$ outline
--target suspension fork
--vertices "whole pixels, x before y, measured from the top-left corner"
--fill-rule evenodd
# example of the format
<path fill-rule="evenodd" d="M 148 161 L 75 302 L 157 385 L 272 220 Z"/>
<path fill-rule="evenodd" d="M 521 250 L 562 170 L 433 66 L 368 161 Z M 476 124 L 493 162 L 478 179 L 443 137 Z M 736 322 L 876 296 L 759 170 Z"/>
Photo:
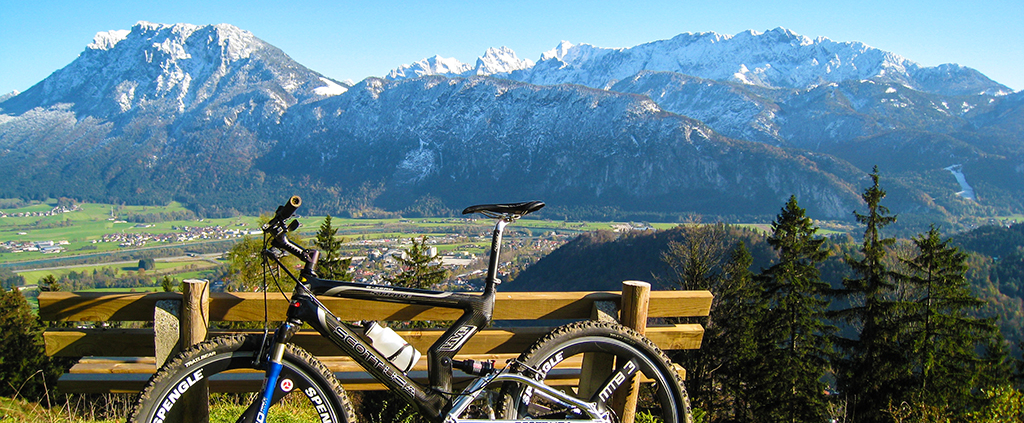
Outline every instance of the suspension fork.
<path fill-rule="evenodd" d="M 247 422 L 264 423 L 269 412 L 269 408 L 273 402 L 273 398 L 283 366 L 283 356 L 287 344 L 302 324 L 290 320 L 281 325 L 275 332 L 273 340 L 270 346 L 268 359 L 265 363 L 266 369 L 264 383 L 259 395 L 236 422 Z"/>

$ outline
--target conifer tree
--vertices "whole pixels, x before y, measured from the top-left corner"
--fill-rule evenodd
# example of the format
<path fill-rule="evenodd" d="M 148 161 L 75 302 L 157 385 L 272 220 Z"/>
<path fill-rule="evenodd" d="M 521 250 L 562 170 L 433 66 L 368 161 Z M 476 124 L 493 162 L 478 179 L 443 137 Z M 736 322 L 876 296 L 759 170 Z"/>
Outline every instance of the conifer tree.
<path fill-rule="evenodd" d="M 868 208 L 868 214 L 854 213 L 856 220 L 865 226 L 860 258 L 847 255 L 845 259 L 857 277 L 843 280 L 844 294 L 850 297 L 851 307 L 833 314 L 860 332 L 857 339 L 837 339 L 846 356 L 837 364 L 839 389 L 848 399 L 847 410 L 849 420 L 855 422 L 886 421 L 883 411 L 892 399 L 891 394 L 905 389 L 909 378 L 907 363 L 899 343 L 899 329 L 896 317 L 901 306 L 893 297 L 895 283 L 886 261 L 889 246 L 894 245 L 895 239 L 881 237 L 881 229 L 897 220 L 881 202 L 887 192 L 880 187 L 878 169 L 876 165 L 870 175 L 873 184 L 861 195 Z"/>
<path fill-rule="evenodd" d="M 351 258 L 344 258 L 340 257 L 340 250 L 343 242 L 335 237 L 339 229 L 332 227 L 332 217 L 328 215 L 321 225 L 312 244 L 319 249 L 321 255 L 318 261 L 317 272 L 321 278 L 343 281 L 350 281 L 352 277 L 348 270 L 351 263 Z"/>
<path fill-rule="evenodd" d="M 760 360 L 754 340 L 758 329 L 756 321 L 767 309 L 760 295 L 759 288 L 753 281 L 754 277 L 750 270 L 753 260 L 745 243 L 740 241 L 732 251 L 728 260 L 723 267 L 722 280 L 711 310 L 699 359 L 708 361 L 710 368 L 715 369 L 711 373 L 712 398 L 708 402 L 709 421 L 749 421 L 754 419 L 751 413 L 754 393 L 751 388 L 751 381 L 756 378 L 756 363 Z"/>
<path fill-rule="evenodd" d="M 27 301 L 16 286 L 9 291 L 0 291 L 0 396 L 9 397 L 18 396 L 30 399 L 40 398 L 45 392 L 43 377 L 51 376 L 48 372 L 47 359 L 42 350 L 42 324 L 32 312 Z M 37 374 L 42 369 L 44 374 Z M 51 378 L 51 385 L 56 378 Z"/>
<path fill-rule="evenodd" d="M 790 422 L 823 421 L 826 415 L 825 388 L 822 378 L 829 370 L 829 359 L 832 354 L 831 337 L 836 329 L 825 322 L 829 285 L 821 280 L 818 267 L 827 257 L 829 251 L 822 248 L 824 239 L 814 237 L 817 229 L 799 206 L 795 196 L 791 197 L 772 225 L 773 232 L 767 241 L 779 254 L 778 262 L 762 272 L 756 279 L 768 310 L 760 318 L 757 325 L 758 361 L 754 387 L 756 399 L 752 410 L 758 421 L 786 421 Z"/>
<path fill-rule="evenodd" d="M 60 291 L 61 289 L 60 285 L 55 276 L 48 274 L 39 280 L 37 284 L 39 290 L 43 292 Z"/>
<path fill-rule="evenodd" d="M 426 245 L 426 235 L 418 241 L 413 237 L 411 247 L 405 251 L 405 257 L 398 258 L 403 270 L 397 275 L 388 280 L 392 285 L 420 289 L 429 289 L 443 282 L 448 277 L 448 271 L 442 267 L 436 256 L 428 254 L 429 249 Z"/>
<path fill-rule="evenodd" d="M 964 412 L 972 402 L 972 390 L 981 384 L 1006 383 L 1010 380 L 1004 376 L 1002 381 L 985 381 L 990 377 L 979 372 L 990 372 L 993 366 L 999 367 L 1005 360 L 1000 351 L 993 351 L 988 358 L 979 355 L 978 351 L 985 347 L 991 350 L 1003 350 L 993 341 L 999 334 L 991 320 L 975 317 L 984 303 L 970 293 L 966 277 L 967 267 L 967 255 L 950 244 L 950 239 L 942 240 L 938 231 L 933 225 L 927 234 L 922 234 L 912 240 L 919 252 L 914 258 L 903 260 L 909 271 L 904 277 L 916 290 L 911 308 L 908 330 L 914 356 L 909 358 L 914 372 L 914 384 L 907 396 L 909 401 L 922 403 L 951 415 Z M 1004 369 L 1002 373 L 1007 376 L 1009 369 Z"/>

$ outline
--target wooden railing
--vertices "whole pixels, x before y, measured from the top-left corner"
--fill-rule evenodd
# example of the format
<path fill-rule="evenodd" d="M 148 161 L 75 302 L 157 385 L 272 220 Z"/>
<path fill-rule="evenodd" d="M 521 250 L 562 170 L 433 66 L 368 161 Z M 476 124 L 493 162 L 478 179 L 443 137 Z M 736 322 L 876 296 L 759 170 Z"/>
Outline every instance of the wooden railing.
<path fill-rule="evenodd" d="M 44 321 L 77 322 L 74 328 L 51 328 L 44 332 L 46 355 L 82 357 L 59 381 L 58 388 L 64 392 L 138 392 L 160 364 L 177 353 L 180 348 L 228 332 L 208 329 L 210 322 L 263 322 L 266 309 L 271 321 L 283 321 L 288 300 L 279 293 L 271 294 L 266 305 L 262 293 L 208 293 L 204 281 L 187 281 L 184 293 L 98 293 L 42 292 L 39 298 L 40 316 Z M 649 291 L 649 284 L 625 282 L 623 292 L 498 292 L 494 311 L 495 325 L 476 334 L 462 349 L 462 357 L 503 361 L 518 355 L 555 326 L 570 320 L 595 319 L 618 319 L 621 298 L 636 295 L 647 296 L 646 306 L 621 318 L 622 322 L 646 332 L 646 336 L 664 350 L 699 349 L 704 330 L 699 324 L 647 324 L 648 318 L 658 321 L 668 317 L 707 316 L 713 296 L 707 291 Z M 456 320 L 462 311 L 391 303 L 323 297 L 321 301 L 342 320 L 431 321 Z M 300 331 L 293 339 L 295 343 L 317 356 L 335 373 L 347 390 L 367 390 L 384 388 L 327 340 L 314 331 Z M 426 351 L 443 332 L 439 330 L 422 329 L 397 332 L 420 351 Z M 213 391 L 255 391 L 263 375 L 254 373 L 252 380 L 224 386 L 210 386 Z M 103 328 L 103 322 L 151 321 L 153 328 L 140 329 Z M 426 359 L 421 361 L 410 373 L 414 378 L 426 379 Z M 526 321 L 530 324 L 512 324 L 506 321 Z M 648 293 L 635 294 L 635 289 L 647 289 Z"/>

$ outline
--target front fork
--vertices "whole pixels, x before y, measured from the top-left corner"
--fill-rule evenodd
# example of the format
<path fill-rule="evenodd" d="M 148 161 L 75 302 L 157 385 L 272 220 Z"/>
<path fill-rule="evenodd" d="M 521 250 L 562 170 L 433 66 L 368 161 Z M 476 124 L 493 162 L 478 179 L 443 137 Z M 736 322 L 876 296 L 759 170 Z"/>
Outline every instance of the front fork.
<path fill-rule="evenodd" d="M 301 325 L 289 321 L 282 324 L 275 332 L 273 341 L 270 345 L 268 360 L 265 364 L 266 369 L 263 387 L 254 401 L 237 421 L 236 423 L 265 423 L 270 407 L 275 401 L 274 397 L 283 365 L 283 357 L 286 345 Z M 257 361 L 263 357 L 255 357 Z"/>

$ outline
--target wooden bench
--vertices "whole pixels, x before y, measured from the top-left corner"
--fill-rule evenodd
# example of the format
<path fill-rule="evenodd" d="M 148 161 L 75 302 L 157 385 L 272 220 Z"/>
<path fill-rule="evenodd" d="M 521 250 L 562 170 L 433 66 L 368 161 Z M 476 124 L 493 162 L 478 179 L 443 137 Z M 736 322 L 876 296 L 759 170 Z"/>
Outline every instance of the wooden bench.
<path fill-rule="evenodd" d="M 138 393 L 160 364 L 179 349 L 176 345 L 167 346 L 167 339 L 177 340 L 189 320 L 236 322 L 262 322 L 264 318 L 264 298 L 262 293 L 199 293 L 199 308 L 194 305 L 196 293 L 98 293 L 42 292 L 39 297 L 39 315 L 44 321 L 81 322 L 79 328 L 51 328 L 44 332 L 46 355 L 82 357 L 58 382 L 58 388 L 65 393 Z M 499 292 L 494 311 L 495 324 L 475 335 L 462 349 L 463 358 L 495 359 L 499 365 L 516 356 L 555 326 L 567 321 L 616 316 L 623 295 L 617 292 Z M 320 300 L 343 321 L 370 320 L 401 321 L 440 321 L 457 319 L 462 311 L 389 303 L 324 297 Z M 312 331 L 301 331 L 293 341 L 318 357 L 333 371 L 347 390 L 372 390 L 384 388 L 326 339 Z M 628 313 L 644 325 L 643 311 L 649 318 L 707 316 L 713 296 L 707 291 L 649 291 L 648 307 Z M 646 335 L 664 350 L 699 349 L 704 330 L 699 324 L 646 325 Z M 263 374 L 254 372 L 218 383 L 211 381 L 211 391 L 231 392 L 259 390 Z M 444 332 L 427 329 L 398 331 L 403 338 L 423 352 Z M 271 293 L 266 305 L 271 321 L 283 320 L 288 301 L 279 293 Z M 122 321 L 154 322 L 153 329 L 95 328 L 97 322 L 117 322 Z M 421 359 L 410 374 L 415 378 L 426 381 L 426 359 Z M 538 326 L 505 321 L 550 321 L 551 325 Z M 209 330 L 208 337 L 240 332 Z M 632 292 L 634 284 L 628 282 L 623 285 Z"/>

